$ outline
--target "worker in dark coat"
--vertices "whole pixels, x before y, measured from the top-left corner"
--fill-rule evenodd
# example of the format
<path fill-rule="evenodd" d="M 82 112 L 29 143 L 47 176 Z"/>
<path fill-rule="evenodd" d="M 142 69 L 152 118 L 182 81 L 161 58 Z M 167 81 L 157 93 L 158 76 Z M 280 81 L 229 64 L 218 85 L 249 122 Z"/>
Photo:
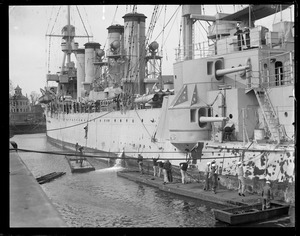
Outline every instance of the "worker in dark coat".
<path fill-rule="evenodd" d="M 224 127 L 224 140 L 228 140 L 231 141 L 231 137 L 233 134 L 235 129 L 235 125 L 233 121 L 232 120 L 233 117 L 231 113 L 229 116 L 229 119 Z"/>
<path fill-rule="evenodd" d="M 239 51 L 241 51 L 243 46 L 245 43 L 244 44 L 243 34 L 243 30 L 240 29 L 239 24 L 236 28 L 236 32 L 233 34 L 237 36 L 237 40 L 238 46 Z"/>
<path fill-rule="evenodd" d="M 80 157 L 80 166 L 82 167 L 84 157 L 83 156 L 83 147 L 81 147 L 83 146 L 79 147 Z"/>
<path fill-rule="evenodd" d="M 75 145 L 75 151 L 77 154 L 79 146 L 78 141 Z"/>
<path fill-rule="evenodd" d="M 12 141 L 10 141 L 11 144 L 16 151 L 17 153 L 18 146 L 16 142 Z"/>
<path fill-rule="evenodd" d="M 180 168 L 181 175 L 182 179 L 182 183 L 185 184 L 187 183 L 187 172 L 188 164 L 187 162 L 183 162 L 179 164 Z"/>
<path fill-rule="evenodd" d="M 143 157 L 139 152 L 138 157 L 138 159 L 137 160 L 139 168 L 140 174 L 143 174 Z"/>
<path fill-rule="evenodd" d="M 166 162 L 164 164 L 164 169 L 166 170 L 168 182 L 173 182 L 172 171 L 172 166 L 170 162 L 168 161 L 170 160 L 166 160 Z"/>

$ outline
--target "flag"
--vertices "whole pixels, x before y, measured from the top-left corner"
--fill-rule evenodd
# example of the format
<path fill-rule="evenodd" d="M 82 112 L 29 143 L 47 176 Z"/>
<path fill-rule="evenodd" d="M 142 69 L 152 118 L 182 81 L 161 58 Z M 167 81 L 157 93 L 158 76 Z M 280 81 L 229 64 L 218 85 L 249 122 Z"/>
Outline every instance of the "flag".
<path fill-rule="evenodd" d="M 191 102 L 191 106 L 197 103 L 197 85 L 195 85 L 194 92 L 193 93 Z"/>
<path fill-rule="evenodd" d="M 174 106 L 175 106 L 182 103 L 187 101 L 188 99 L 187 86 L 185 85 L 179 94 L 180 94 L 179 97 L 176 102 Z"/>

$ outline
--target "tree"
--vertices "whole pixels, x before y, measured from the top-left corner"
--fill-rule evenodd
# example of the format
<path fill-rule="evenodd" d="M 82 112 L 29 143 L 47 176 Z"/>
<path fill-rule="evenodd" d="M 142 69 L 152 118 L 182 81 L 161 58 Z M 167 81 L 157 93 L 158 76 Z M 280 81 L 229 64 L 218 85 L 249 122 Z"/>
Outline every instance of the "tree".
<path fill-rule="evenodd" d="M 30 97 L 31 105 L 34 105 L 38 103 L 39 96 L 40 98 L 41 96 L 41 95 L 34 91 L 33 90 L 30 94 Z"/>

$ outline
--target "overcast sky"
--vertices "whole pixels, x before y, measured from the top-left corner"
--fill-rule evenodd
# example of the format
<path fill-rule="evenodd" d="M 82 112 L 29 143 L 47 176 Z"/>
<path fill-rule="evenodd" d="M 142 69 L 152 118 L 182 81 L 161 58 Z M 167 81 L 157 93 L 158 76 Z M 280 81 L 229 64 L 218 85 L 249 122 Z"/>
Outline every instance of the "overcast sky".
<path fill-rule="evenodd" d="M 62 62 L 62 58 L 63 54 L 60 48 L 61 38 L 46 37 L 46 34 L 61 34 L 62 27 L 66 24 L 67 6 L 48 6 L 9 6 L 9 74 L 14 86 L 20 86 L 24 95 L 29 94 L 33 91 L 40 93 L 40 88 L 46 87 L 46 76 L 48 69 L 53 73 L 58 72 Z M 83 6 L 78 6 L 80 17 L 75 5 L 71 7 L 71 24 L 76 27 L 76 35 L 86 35 L 80 16 L 84 22 L 85 27 L 89 35 L 93 35 L 92 41 L 98 42 L 104 47 L 107 37 L 107 27 L 113 24 L 119 24 L 123 25 L 123 16 L 130 11 L 132 5 L 106 6 L 99 5 L 95 6 Z M 168 5 L 167 8 L 162 8 L 155 30 L 153 33 L 151 41 L 156 40 L 163 48 L 163 74 L 173 74 L 172 69 L 172 65 L 175 61 L 175 49 L 178 45 L 179 41 L 179 36 L 181 8 L 175 13 L 179 5 Z M 205 15 L 214 15 L 217 11 L 227 13 L 232 13 L 235 8 L 231 5 L 221 6 L 211 5 L 205 8 Z M 149 25 L 154 7 L 154 5 L 137 5 L 137 12 L 147 15 L 146 24 L 146 34 Z M 256 22 L 256 24 L 271 27 L 272 23 L 280 20 L 280 15 L 267 17 L 262 21 Z M 290 11 L 294 17 L 293 10 L 287 9 L 282 16 L 282 20 L 291 21 Z M 79 43 L 79 48 L 83 46 L 87 39 L 77 38 L 75 41 Z M 164 34 L 160 34 L 164 26 L 175 12 L 174 16 L 165 29 Z M 204 32 L 199 32 L 199 37 L 205 37 Z M 239 6 L 235 6 L 236 11 Z M 161 40 L 164 35 L 164 41 Z"/>

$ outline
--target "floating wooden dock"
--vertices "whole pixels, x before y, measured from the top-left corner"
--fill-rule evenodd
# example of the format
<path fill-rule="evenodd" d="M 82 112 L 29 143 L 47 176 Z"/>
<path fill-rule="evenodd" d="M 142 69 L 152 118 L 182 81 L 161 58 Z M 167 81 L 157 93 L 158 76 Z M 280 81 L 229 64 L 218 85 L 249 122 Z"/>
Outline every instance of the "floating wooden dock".
<path fill-rule="evenodd" d="M 235 225 L 248 223 L 267 220 L 274 217 L 283 215 L 287 215 L 289 211 L 289 205 L 285 204 L 282 204 L 271 202 L 271 207 L 268 209 L 262 210 L 262 204 L 260 203 L 252 205 L 229 208 L 221 210 L 214 209 L 214 211 L 215 219 L 229 224 L 231 225 Z"/>
<path fill-rule="evenodd" d="M 50 173 L 46 175 L 36 178 L 36 180 L 37 180 L 39 184 L 43 184 L 47 182 L 49 182 L 59 177 L 60 177 L 66 173 L 64 172 L 54 172 Z"/>
<path fill-rule="evenodd" d="M 83 173 L 93 171 L 95 170 L 95 168 L 85 157 L 75 156 L 65 156 L 66 160 L 67 160 L 69 165 L 71 169 L 71 173 Z"/>

